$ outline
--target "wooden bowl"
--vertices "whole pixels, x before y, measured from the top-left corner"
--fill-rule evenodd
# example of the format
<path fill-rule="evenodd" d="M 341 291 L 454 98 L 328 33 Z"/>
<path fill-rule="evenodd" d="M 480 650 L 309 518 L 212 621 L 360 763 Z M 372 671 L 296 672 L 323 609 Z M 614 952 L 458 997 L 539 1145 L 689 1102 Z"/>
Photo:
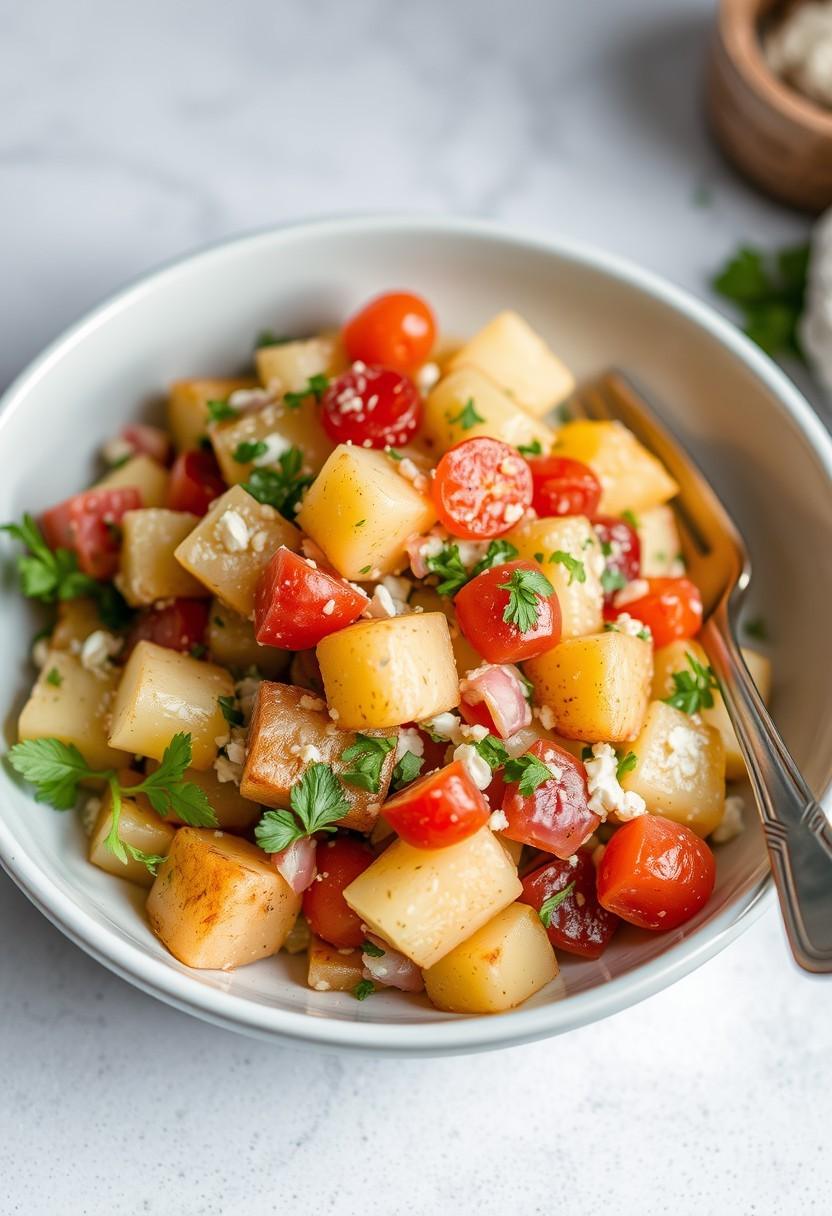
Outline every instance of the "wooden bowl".
<path fill-rule="evenodd" d="M 832 204 L 832 113 L 777 78 L 764 59 L 760 32 L 766 18 L 779 6 L 776 0 L 720 0 L 715 34 L 709 60 L 707 99 L 709 118 L 716 136 L 726 154 L 746 176 L 771 196 L 799 208 L 817 212 Z"/>

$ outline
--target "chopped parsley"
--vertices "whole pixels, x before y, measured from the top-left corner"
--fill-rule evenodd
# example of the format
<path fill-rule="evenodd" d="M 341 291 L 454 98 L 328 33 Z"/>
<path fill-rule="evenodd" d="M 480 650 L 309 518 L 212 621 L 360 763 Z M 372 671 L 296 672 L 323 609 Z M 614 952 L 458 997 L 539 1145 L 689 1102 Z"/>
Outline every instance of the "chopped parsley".
<path fill-rule="evenodd" d="M 642 627 L 634 636 L 641 640 L 650 641 L 652 636 L 648 628 Z M 604 630 L 608 632 L 612 632 L 621 633 L 621 630 L 617 624 L 613 622 L 608 621 L 604 623 Z"/>
<path fill-rule="evenodd" d="M 395 737 L 382 736 L 376 737 L 357 732 L 355 742 L 344 750 L 340 758 L 351 766 L 341 773 L 342 780 L 373 793 L 379 793 L 381 785 L 381 775 L 387 754 L 395 747 L 396 741 Z"/>
<path fill-rule="evenodd" d="M 507 763 L 509 756 L 507 749 L 500 739 L 490 734 L 474 743 L 474 748 L 483 760 L 485 760 L 493 771 Z"/>
<path fill-rule="evenodd" d="M 639 526 L 639 522 L 636 516 L 632 510 L 627 509 L 621 512 L 621 518 L 631 526 L 632 528 L 637 530 Z"/>
<path fill-rule="evenodd" d="M 403 455 L 394 448 L 388 446 L 385 450 L 388 457 L 394 461 L 399 462 L 404 459 Z"/>
<path fill-rule="evenodd" d="M 385 951 L 373 942 L 367 939 L 365 939 L 362 944 L 362 953 L 375 958 L 383 957 L 385 955 Z"/>
<path fill-rule="evenodd" d="M 453 416 L 449 416 L 449 421 L 455 424 L 459 424 L 463 430 L 467 431 L 476 425 L 485 421 L 485 419 L 477 413 L 473 397 L 469 398 L 458 414 Z"/>
<path fill-rule="evenodd" d="M 295 841 L 319 831 L 335 832 L 334 824 L 349 812 L 349 805 L 341 785 L 330 766 L 323 763 L 311 763 L 304 771 L 300 780 L 292 789 L 289 797 L 291 809 L 267 810 L 255 828 L 255 838 L 258 845 L 268 853 L 280 853 Z"/>
<path fill-rule="evenodd" d="M 504 775 L 507 782 L 517 782 L 520 795 L 530 796 L 542 783 L 556 779 L 550 767 L 529 752 L 517 757 L 510 757 L 505 761 Z"/>
<path fill-rule="evenodd" d="M 224 619 L 217 615 L 213 616 L 213 623 L 216 627 L 223 628 L 225 627 L 225 623 Z"/>
<path fill-rule="evenodd" d="M 553 563 L 562 564 L 566 569 L 568 573 L 568 581 L 567 586 L 571 586 L 573 582 L 586 583 L 586 571 L 584 563 L 563 550 L 557 550 L 550 555 L 549 559 L 549 563 Z"/>
<path fill-rule="evenodd" d="M 581 760 L 585 763 L 595 757 L 591 746 L 585 745 L 581 751 Z"/>
<path fill-rule="evenodd" d="M 769 636 L 768 628 L 766 622 L 763 617 L 760 616 L 744 621 L 742 627 L 746 636 L 755 640 L 762 641 L 768 640 Z"/>
<path fill-rule="evenodd" d="M 438 575 L 440 580 L 437 587 L 438 593 L 443 596 L 453 597 L 469 580 L 468 571 L 461 558 L 458 545 L 452 543 L 447 545 L 438 553 L 426 558 L 425 565 L 430 572 Z"/>
<path fill-rule="evenodd" d="M 355 998 L 360 1001 L 364 1000 L 376 991 L 374 982 L 368 979 L 363 979 L 355 985 L 352 991 Z"/>
<path fill-rule="evenodd" d="M 525 456 L 537 456 L 543 454 L 543 448 L 539 439 L 535 438 L 530 443 L 517 445 L 518 452 Z"/>
<path fill-rule="evenodd" d="M 254 350 L 270 347 L 284 345 L 294 340 L 289 337 L 280 335 L 276 335 L 273 331 L 267 330 L 262 330 L 257 336 L 254 346 Z"/>
<path fill-rule="evenodd" d="M 207 647 L 202 643 L 195 643 L 190 648 L 188 654 L 195 659 L 200 659 L 204 657 L 207 652 Z"/>
<path fill-rule="evenodd" d="M 744 333 L 770 355 L 789 355 L 803 357 L 798 334 L 798 322 L 804 306 L 810 250 L 807 244 L 782 249 L 773 254 L 749 247 L 741 247 L 712 280 L 712 287 L 720 295 L 734 304 L 741 315 Z"/>
<path fill-rule="evenodd" d="M 63 681 L 63 678 L 56 667 L 52 667 L 45 678 L 47 683 L 56 687 L 60 687 Z"/>
<path fill-rule="evenodd" d="M 575 887 L 575 882 L 573 879 L 566 887 L 550 896 L 542 903 L 538 912 L 539 918 L 545 928 L 549 928 L 552 916 L 556 910 L 572 893 Z"/>
<path fill-rule="evenodd" d="M 663 700 L 668 704 L 688 714 L 693 714 L 704 708 L 710 708 L 714 706 L 713 690 L 719 690 L 719 684 L 710 666 L 703 666 L 690 652 L 686 652 L 686 657 L 690 670 L 671 673 L 675 691 Z"/>
<path fill-rule="evenodd" d="M 271 506 L 278 510 L 289 522 L 294 522 L 296 511 L 304 490 L 310 485 L 313 479 L 311 475 L 303 472 L 303 454 L 299 448 L 292 447 L 277 459 L 278 468 L 254 468 L 247 481 L 243 483 L 243 488 L 258 501 Z"/>
<path fill-rule="evenodd" d="M 227 400 L 209 400 L 206 404 L 209 420 L 213 422 L 217 422 L 226 421 L 238 417 L 237 412 L 229 404 Z"/>
<path fill-rule="evenodd" d="M 372 567 L 371 565 L 366 565 L 360 569 L 359 573 L 363 575 L 363 574 L 367 574 L 371 571 Z"/>
<path fill-rule="evenodd" d="M 637 756 L 634 752 L 630 751 L 618 761 L 616 772 L 616 779 L 620 782 L 621 778 L 629 772 L 635 770 L 638 760 Z"/>
<path fill-rule="evenodd" d="M 512 543 L 499 539 L 490 541 L 488 548 L 483 558 L 473 566 L 470 575 L 471 579 L 499 564 L 510 561 L 518 556 L 518 550 Z"/>
<path fill-rule="evenodd" d="M 623 589 L 627 584 L 627 580 L 624 574 L 619 570 L 607 565 L 601 575 L 601 586 L 606 596 L 616 591 Z"/>
<path fill-rule="evenodd" d="M 322 374 L 316 374 L 308 378 L 305 388 L 296 392 L 288 392 L 284 394 L 283 401 L 286 406 L 291 409 L 300 408 L 305 400 L 312 396 L 318 403 L 329 386 L 329 378 Z"/>
<path fill-rule="evenodd" d="M 393 771 L 391 783 L 391 788 L 394 792 L 408 785 L 418 777 L 425 762 L 423 758 L 408 750 L 398 760 Z"/>
<path fill-rule="evenodd" d="M 515 624 L 521 633 L 527 633 L 536 626 L 540 615 L 543 597 L 551 596 L 554 590 L 550 582 L 541 572 L 519 568 L 513 570 L 507 582 L 498 584 L 499 589 L 507 590 L 509 594 L 507 603 L 503 613 L 503 619 L 506 623 Z"/>
<path fill-rule="evenodd" d="M 564 424 L 573 420 L 574 416 L 573 412 L 567 403 L 563 403 L 557 407 L 555 413 L 557 419 L 560 423 Z"/>
<path fill-rule="evenodd" d="M 233 459 L 239 463 L 248 463 L 265 454 L 268 450 L 268 446 L 263 440 L 255 440 L 253 441 L 241 441 L 236 447 L 233 453 Z"/>
<path fill-rule="evenodd" d="M 229 725 L 233 725 L 240 726 L 244 724 L 244 715 L 237 705 L 235 697 L 230 695 L 218 697 L 218 703 L 224 718 Z"/>

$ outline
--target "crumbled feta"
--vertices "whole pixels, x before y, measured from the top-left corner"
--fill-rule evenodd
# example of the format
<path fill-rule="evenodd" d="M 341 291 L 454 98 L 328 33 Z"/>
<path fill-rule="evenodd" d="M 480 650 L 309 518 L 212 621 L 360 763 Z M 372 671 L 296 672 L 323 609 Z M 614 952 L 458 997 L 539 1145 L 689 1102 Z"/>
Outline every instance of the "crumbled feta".
<path fill-rule="evenodd" d="M 412 581 L 406 578 L 392 575 L 386 575 L 381 579 L 381 583 L 392 597 L 394 601 L 398 601 L 405 605 L 412 590 L 413 586 Z"/>
<path fill-rule="evenodd" d="M 513 524 L 519 521 L 524 514 L 526 509 L 524 505 L 520 503 L 510 503 L 505 505 L 503 513 L 504 520 L 508 524 Z"/>
<path fill-rule="evenodd" d="M 122 639 L 104 630 L 96 630 L 86 638 L 81 646 L 80 653 L 80 660 L 83 667 L 87 670 L 97 675 L 102 676 L 106 675 L 110 669 L 110 659 L 122 649 Z"/>
<path fill-rule="evenodd" d="M 450 711 L 446 711 L 424 721 L 420 724 L 429 735 L 456 743 L 461 741 L 460 727 L 461 723 L 459 717 Z"/>
<path fill-rule="evenodd" d="M 277 433 L 268 433 L 259 440 L 266 445 L 266 450 L 253 459 L 253 464 L 257 467 L 264 467 L 278 462 L 279 458 L 294 446 L 283 436 Z"/>
<path fill-rule="evenodd" d="M 429 485 L 428 478 L 410 458 L 405 457 L 396 463 L 396 468 L 400 476 L 413 485 L 415 489 L 422 493 L 426 493 Z"/>
<path fill-rule="evenodd" d="M 740 796 L 730 795 L 725 800 L 723 818 L 719 824 L 710 836 L 711 841 L 718 844 L 724 844 L 735 838 L 744 831 L 744 801 Z"/>
<path fill-rule="evenodd" d="M 554 730 L 556 726 L 556 717 L 554 712 L 550 706 L 544 705 L 533 707 L 533 714 L 537 717 L 544 729 L 549 730 Z"/>
<path fill-rule="evenodd" d="M 101 448 L 101 455 L 106 464 L 110 466 L 115 466 L 123 463 L 134 454 L 133 446 L 121 436 L 116 436 L 107 441 Z"/>
<path fill-rule="evenodd" d="M 250 543 L 252 550 L 256 553 L 261 553 L 265 548 L 269 539 L 267 532 L 263 530 L 257 530 L 251 537 Z"/>
<path fill-rule="evenodd" d="M 367 606 L 363 611 L 362 615 L 367 618 L 376 619 L 392 618 L 398 615 L 396 604 L 389 592 L 381 583 L 374 588 L 373 594 Z"/>
<path fill-rule="evenodd" d="M 479 724 L 469 725 L 462 722 L 459 727 L 459 733 L 461 738 L 466 741 L 480 742 L 489 735 L 490 732 L 486 726 Z"/>
<path fill-rule="evenodd" d="M 668 735 L 667 744 L 667 766 L 673 768 L 684 778 L 690 778 L 695 776 L 701 762 L 701 751 L 700 738 L 697 732 L 685 725 L 679 725 L 672 728 Z"/>
<path fill-rule="evenodd" d="M 627 613 L 619 613 L 614 622 L 615 631 L 621 632 L 633 637 L 637 637 L 645 632 L 651 636 L 649 628 L 641 621 L 631 616 Z"/>
<path fill-rule="evenodd" d="M 81 821 L 84 832 L 88 837 L 92 835 L 93 830 L 102 805 L 102 801 L 100 797 L 94 796 L 89 796 L 81 807 Z"/>
<path fill-rule="evenodd" d="M 628 820 L 647 813 L 644 799 L 637 793 L 623 790 L 617 778 L 618 759 L 614 750 L 608 743 L 597 743 L 592 746 L 593 758 L 584 762 L 587 775 L 587 784 L 589 795 L 588 807 L 604 821 L 608 814 L 614 812 L 620 820 Z"/>
<path fill-rule="evenodd" d="M 566 859 L 568 864 L 573 868 L 577 867 L 579 860 L 577 854 L 573 854 Z"/>
<path fill-rule="evenodd" d="M 290 750 L 292 754 L 297 756 L 303 764 L 319 763 L 323 762 L 323 755 L 315 745 L 307 743 L 303 745 L 295 745 Z"/>
<path fill-rule="evenodd" d="M 407 727 L 400 729 L 396 746 L 395 759 L 397 763 L 408 751 L 419 757 L 424 756 L 424 741 L 417 728 Z"/>
<path fill-rule="evenodd" d="M 42 669 L 45 665 L 49 656 L 49 643 L 47 638 L 39 638 L 32 647 L 31 654 L 32 660 L 34 664 L 38 669 Z"/>
<path fill-rule="evenodd" d="M 648 594 L 650 589 L 649 584 L 645 579 L 636 579 L 629 582 L 620 590 L 616 594 L 614 600 L 614 607 L 619 608 L 639 599 Z"/>
<path fill-rule="evenodd" d="M 765 57 L 771 70 L 806 97 L 832 109 L 832 0 L 810 0 L 799 5 L 792 5 L 784 12 L 782 20 L 775 22 L 765 35 L 763 46 Z"/>
<path fill-rule="evenodd" d="M 474 745 L 467 743 L 463 743 L 456 747 L 453 753 L 453 759 L 460 762 L 467 774 L 478 789 L 485 790 L 491 783 L 493 774 L 490 765 L 482 758 Z"/>
<path fill-rule="evenodd" d="M 271 403 L 274 399 L 273 393 L 267 389 L 259 388 L 239 389 L 232 392 L 227 399 L 228 406 L 235 411 L 240 412 L 256 409 Z"/>
<path fill-rule="evenodd" d="M 330 616 L 334 613 L 336 604 L 334 599 L 332 598 L 326 601 L 321 610 L 323 615 Z"/>
<path fill-rule="evenodd" d="M 488 827 L 495 832 L 504 831 L 509 825 L 508 819 L 502 809 L 498 809 L 492 813 L 488 821 Z"/>
<path fill-rule="evenodd" d="M 421 394 L 425 395 L 433 388 L 440 378 L 441 374 L 441 370 L 438 364 L 434 362 L 429 362 L 422 365 L 415 375 L 415 382 Z"/>
<path fill-rule="evenodd" d="M 249 532 L 247 524 L 239 512 L 231 508 L 227 508 L 217 522 L 216 531 L 223 546 L 230 553 L 242 552 L 249 546 Z"/>
<path fill-rule="evenodd" d="M 221 784 L 233 782 L 239 786 L 246 757 L 245 741 L 246 737 L 245 727 L 231 726 L 228 740 L 224 746 L 224 752 L 220 752 L 216 758 L 213 767 Z"/>
<path fill-rule="evenodd" d="M 320 698 L 313 695 L 305 694 L 299 699 L 299 708 L 312 711 L 323 711 L 326 707 L 325 702 Z"/>

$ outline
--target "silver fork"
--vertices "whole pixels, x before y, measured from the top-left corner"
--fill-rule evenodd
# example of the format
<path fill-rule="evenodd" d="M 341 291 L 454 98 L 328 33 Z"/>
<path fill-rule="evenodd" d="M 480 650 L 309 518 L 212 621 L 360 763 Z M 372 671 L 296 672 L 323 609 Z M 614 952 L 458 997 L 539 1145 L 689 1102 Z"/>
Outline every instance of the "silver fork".
<path fill-rule="evenodd" d="M 771 719 L 741 657 L 732 624 L 752 574 L 749 555 L 727 512 L 695 464 L 658 418 L 629 378 L 615 369 L 577 391 L 572 401 L 577 413 L 594 420 L 620 420 L 665 466 L 681 488 L 673 504 L 681 530 L 690 577 L 702 591 L 705 617 L 700 639 L 721 688 L 747 767 L 761 818 L 785 927 L 795 959 L 803 968 L 816 973 L 832 973 L 832 826 L 804 780 Z"/>

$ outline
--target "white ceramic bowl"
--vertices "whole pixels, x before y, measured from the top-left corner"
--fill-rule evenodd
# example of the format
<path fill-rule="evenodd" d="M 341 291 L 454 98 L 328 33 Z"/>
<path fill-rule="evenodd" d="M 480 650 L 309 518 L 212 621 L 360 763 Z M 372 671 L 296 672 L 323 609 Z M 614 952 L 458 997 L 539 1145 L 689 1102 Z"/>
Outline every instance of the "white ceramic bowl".
<path fill-rule="evenodd" d="M 5 395 L 0 423 L 0 521 L 38 511 L 91 481 L 99 445 L 128 419 L 156 414 L 167 383 L 182 376 L 232 373 L 245 361 L 255 334 L 264 327 L 301 335 L 338 322 L 380 289 L 402 286 L 424 293 L 436 307 L 444 333 L 468 335 L 497 310 L 511 306 L 527 317 L 580 376 L 613 364 L 632 370 L 655 393 L 736 517 L 756 562 L 751 606 L 770 622 L 776 677 L 775 715 L 811 785 L 822 792 L 832 776 L 832 717 L 826 681 L 816 675 L 830 668 L 828 608 L 832 596 L 832 443 L 805 401 L 769 360 L 710 309 L 665 282 L 604 254 L 471 221 L 412 218 L 361 218 L 305 224 L 244 238 L 185 259 L 118 294 L 63 336 L 29 368 Z M 37 906 L 76 943 L 118 974 L 173 1005 L 225 1026 L 302 1045 L 405 1054 L 453 1053 L 512 1044 L 559 1033 L 616 1011 L 669 984 L 721 949 L 756 916 L 769 894 L 764 848 L 756 824 L 719 852 L 717 890 L 703 915 L 680 931 L 661 936 L 622 930 L 600 962 L 561 959 L 561 977 L 520 1009 L 502 1016 L 474 1018 L 440 1014 L 423 999 L 381 994 L 359 1004 L 350 995 L 313 993 L 304 986 L 302 960 L 280 956 L 230 974 L 186 970 L 157 943 L 142 917 L 142 893 L 88 865 L 77 818 L 37 805 L 5 767 L 0 774 L 0 857 L 7 871 Z M 8 577 L 2 605 L 0 672 L 7 740 L 13 742 L 14 719 L 33 676 L 26 656 L 36 617 L 13 592 Z"/>

